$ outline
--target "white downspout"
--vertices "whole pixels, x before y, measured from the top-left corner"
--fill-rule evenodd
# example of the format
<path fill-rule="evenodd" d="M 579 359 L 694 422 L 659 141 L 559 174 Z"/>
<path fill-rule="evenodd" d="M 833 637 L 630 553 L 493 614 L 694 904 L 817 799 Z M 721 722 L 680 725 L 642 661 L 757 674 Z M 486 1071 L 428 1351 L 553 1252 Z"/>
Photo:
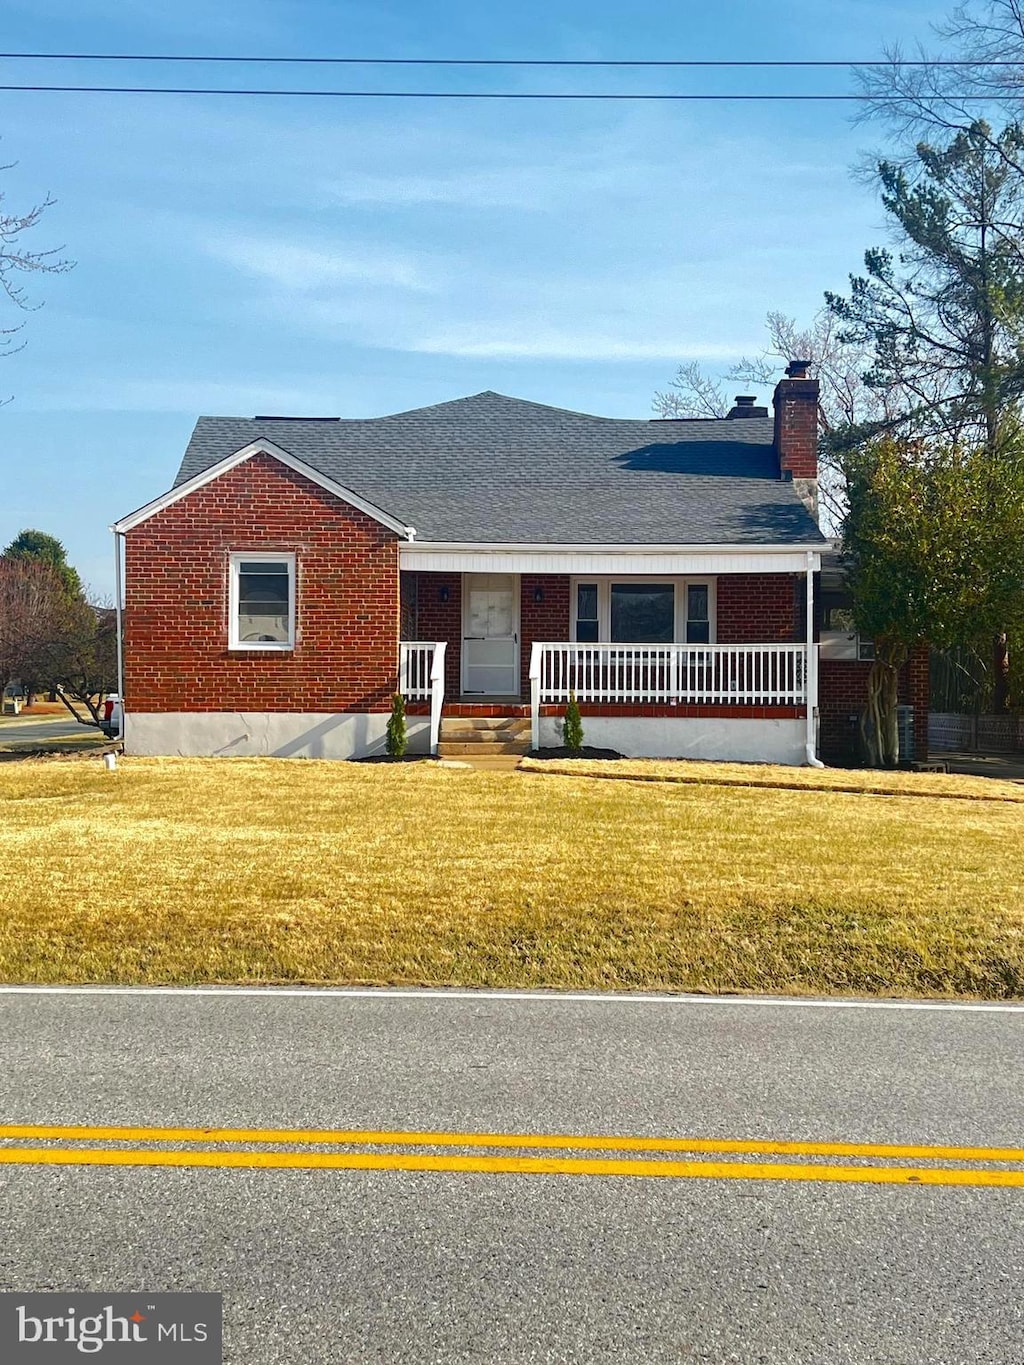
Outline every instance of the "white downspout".
<path fill-rule="evenodd" d="M 816 743 L 815 724 L 818 706 L 818 684 L 817 651 L 814 644 L 814 554 L 808 551 L 806 570 L 806 655 L 805 681 L 806 701 L 806 734 L 805 755 L 807 764 L 814 769 L 826 767 L 816 756 Z"/>
<path fill-rule="evenodd" d="M 117 690 L 120 703 L 120 724 L 118 738 L 123 740 L 125 729 L 124 666 L 122 598 L 122 551 L 119 534 L 116 528 L 112 527 L 115 559 L 115 609 L 117 660 Z"/>

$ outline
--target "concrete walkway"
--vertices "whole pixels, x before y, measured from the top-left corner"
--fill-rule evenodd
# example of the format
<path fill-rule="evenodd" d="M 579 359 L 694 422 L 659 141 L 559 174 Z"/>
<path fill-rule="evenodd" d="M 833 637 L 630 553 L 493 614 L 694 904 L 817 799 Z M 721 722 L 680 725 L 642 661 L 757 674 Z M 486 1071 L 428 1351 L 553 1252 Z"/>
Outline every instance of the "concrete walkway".
<path fill-rule="evenodd" d="M 947 763 L 949 772 L 996 778 L 1007 781 L 1024 782 L 1024 752 L 998 753 L 1000 754 L 963 752 L 933 752 L 929 758 Z"/>

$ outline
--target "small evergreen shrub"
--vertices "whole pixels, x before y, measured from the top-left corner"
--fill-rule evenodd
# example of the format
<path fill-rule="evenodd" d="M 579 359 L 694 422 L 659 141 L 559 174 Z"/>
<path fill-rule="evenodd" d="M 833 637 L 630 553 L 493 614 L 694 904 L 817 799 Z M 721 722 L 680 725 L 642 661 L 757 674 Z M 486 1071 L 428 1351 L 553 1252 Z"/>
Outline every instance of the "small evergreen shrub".
<path fill-rule="evenodd" d="M 407 734 L 404 697 L 399 693 L 394 693 L 392 699 L 392 707 L 386 730 L 386 750 L 388 755 L 399 759 L 405 755 L 407 747 Z"/>
<path fill-rule="evenodd" d="M 569 701 L 567 705 L 562 727 L 563 745 L 572 752 L 578 752 L 582 750 L 584 737 L 581 717 L 576 697 L 574 692 L 570 692 Z"/>

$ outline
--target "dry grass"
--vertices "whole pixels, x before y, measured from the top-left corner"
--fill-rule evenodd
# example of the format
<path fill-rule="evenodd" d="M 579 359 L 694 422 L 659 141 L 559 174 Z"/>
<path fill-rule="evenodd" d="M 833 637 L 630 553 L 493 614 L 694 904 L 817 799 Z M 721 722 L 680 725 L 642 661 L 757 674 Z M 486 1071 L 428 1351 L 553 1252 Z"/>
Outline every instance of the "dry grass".
<path fill-rule="evenodd" d="M 367 982 L 594 988 L 1024 997 L 1024 811 L 1010 802 L 918 801 L 811 790 L 558 779 L 417 765 L 352 765 L 280 760 L 124 760 L 114 774 L 85 759 L 60 763 L 25 762 L 0 766 L 0 978 L 26 982 Z"/>
<path fill-rule="evenodd" d="M 818 769 L 762 764 L 703 762 L 687 760 L 630 759 L 609 761 L 580 759 L 527 760 L 521 766 L 528 771 L 569 776 L 644 781 L 888 795 L 955 798 L 962 800 L 998 800 L 1024 803 L 1024 783 L 982 777 L 906 771 L 852 770 L 834 768 Z"/>

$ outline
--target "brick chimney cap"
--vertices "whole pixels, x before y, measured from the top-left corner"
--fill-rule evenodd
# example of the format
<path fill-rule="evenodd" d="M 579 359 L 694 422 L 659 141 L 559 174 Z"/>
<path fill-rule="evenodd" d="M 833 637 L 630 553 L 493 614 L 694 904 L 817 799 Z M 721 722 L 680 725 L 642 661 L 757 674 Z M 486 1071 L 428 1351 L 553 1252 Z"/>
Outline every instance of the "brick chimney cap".
<path fill-rule="evenodd" d="M 808 359 L 793 359 L 788 363 L 785 373 L 788 378 L 797 379 L 806 379 L 808 370 L 813 362 Z"/>
<path fill-rule="evenodd" d="M 756 402 L 756 395 L 736 395 L 734 401 L 737 406 L 753 406 Z"/>

